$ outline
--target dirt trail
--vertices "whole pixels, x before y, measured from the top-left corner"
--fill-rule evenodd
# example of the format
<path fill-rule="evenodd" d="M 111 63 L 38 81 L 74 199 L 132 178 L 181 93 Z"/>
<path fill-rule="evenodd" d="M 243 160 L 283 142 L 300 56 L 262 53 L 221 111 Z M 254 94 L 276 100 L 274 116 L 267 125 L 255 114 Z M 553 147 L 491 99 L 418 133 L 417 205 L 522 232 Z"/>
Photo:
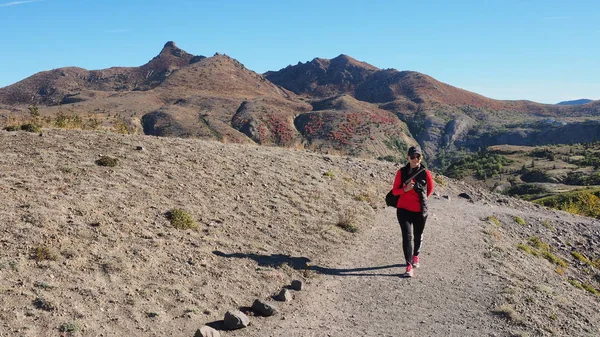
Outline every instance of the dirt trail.
<path fill-rule="evenodd" d="M 485 246 L 482 240 L 481 218 L 485 209 L 475 207 L 463 199 L 449 201 L 435 196 L 431 201 L 431 214 L 426 227 L 421 266 L 416 272 L 414 278 L 403 278 L 404 260 L 402 253 L 400 229 L 395 219 L 395 210 L 390 208 L 378 212 L 371 228 L 364 232 L 357 243 L 323 266 L 314 260 L 310 267 L 321 274 L 315 281 L 307 285 L 307 290 L 297 294 L 295 301 L 278 306 L 282 312 L 279 318 L 255 318 L 255 325 L 241 331 L 226 333 L 233 336 L 351 336 L 511 336 L 511 327 L 501 318 L 493 315 L 490 310 L 494 297 L 503 287 L 502 280 L 482 268 L 483 253 Z"/>

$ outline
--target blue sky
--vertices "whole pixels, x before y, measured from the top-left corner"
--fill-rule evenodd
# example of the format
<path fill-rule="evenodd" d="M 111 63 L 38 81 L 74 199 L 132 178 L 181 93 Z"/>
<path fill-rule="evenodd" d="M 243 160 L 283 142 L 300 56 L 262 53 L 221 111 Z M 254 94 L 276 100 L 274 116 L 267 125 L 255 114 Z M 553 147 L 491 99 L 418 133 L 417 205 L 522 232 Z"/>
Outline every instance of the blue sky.
<path fill-rule="evenodd" d="M 0 0 L 0 88 L 42 71 L 68 66 L 77 66 L 91 70 L 119 66 L 140 66 L 158 54 L 165 42 L 172 40 L 181 48 L 192 54 L 210 56 L 217 52 L 233 57 L 258 74 L 317 58 L 332 58 L 342 53 L 380 68 L 418 71 L 446 83 L 496 99 L 526 99 L 547 104 L 581 98 L 600 99 L 600 1 L 590 0 L 480 0 L 476 1 L 332 0 L 254 0 L 117 0 Z"/>

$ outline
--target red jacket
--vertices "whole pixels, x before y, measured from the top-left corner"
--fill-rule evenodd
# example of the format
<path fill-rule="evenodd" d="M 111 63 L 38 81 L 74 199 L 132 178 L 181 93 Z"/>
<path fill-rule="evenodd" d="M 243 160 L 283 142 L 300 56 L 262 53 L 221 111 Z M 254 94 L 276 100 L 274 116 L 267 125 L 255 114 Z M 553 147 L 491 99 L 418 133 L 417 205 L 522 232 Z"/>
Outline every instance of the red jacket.
<path fill-rule="evenodd" d="M 409 211 L 416 212 L 422 212 L 420 198 L 418 193 L 413 189 L 407 192 L 404 191 L 404 186 L 401 186 L 404 178 L 401 173 L 402 170 L 398 170 L 396 174 L 393 186 L 392 193 L 393 194 L 400 197 L 398 201 L 397 208 L 405 209 Z M 434 182 L 432 178 L 430 170 L 425 170 L 426 175 L 427 191 L 426 195 L 429 197 L 433 191 L 434 187 Z M 412 181 L 414 182 L 414 178 Z"/>

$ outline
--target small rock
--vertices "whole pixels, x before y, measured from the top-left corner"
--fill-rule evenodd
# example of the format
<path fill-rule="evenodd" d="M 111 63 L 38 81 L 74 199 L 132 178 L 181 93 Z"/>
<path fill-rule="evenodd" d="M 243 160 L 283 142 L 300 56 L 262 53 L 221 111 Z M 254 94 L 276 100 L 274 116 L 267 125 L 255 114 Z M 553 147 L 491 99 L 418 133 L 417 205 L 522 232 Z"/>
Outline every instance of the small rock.
<path fill-rule="evenodd" d="M 220 337 L 220 333 L 218 331 L 211 327 L 207 326 L 202 326 L 201 328 L 197 330 L 194 336 L 195 337 Z"/>
<path fill-rule="evenodd" d="M 463 193 L 465 192 L 461 193 L 457 196 L 470 200 L 474 199 L 472 197 L 472 196 L 467 193 Z"/>
<path fill-rule="evenodd" d="M 256 299 L 253 304 L 252 307 L 253 310 L 263 316 L 272 316 L 277 313 L 277 308 L 259 299 Z"/>
<path fill-rule="evenodd" d="M 281 290 L 278 295 L 275 296 L 275 300 L 280 301 L 288 302 L 292 300 L 292 295 L 289 291 L 289 290 L 284 288 L 284 289 Z"/>
<path fill-rule="evenodd" d="M 304 283 L 300 280 L 293 280 L 291 283 L 291 287 L 293 290 L 300 291 L 303 289 Z"/>
<path fill-rule="evenodd" d="M 144 149 L 144 147 L 142 146 L 138 146 L 137 145 L 136 150 L 141 151 L 145 150 Z"/>
<path fill-rule="evenodd" d="M 233 330 L 247 327 L 250 323 L 249 318 L 245 314 L 238 310 L 233 310 L 231 311 L 227 311 L 224 318 L 223 326 L 225 330 Z"/>
<path fill-rule="evenodd" d="M 449 195 L 446 195 L 442 196 L 442 198 L 447 199 L 449 201 L 451 201 L 451 197 Z"/>

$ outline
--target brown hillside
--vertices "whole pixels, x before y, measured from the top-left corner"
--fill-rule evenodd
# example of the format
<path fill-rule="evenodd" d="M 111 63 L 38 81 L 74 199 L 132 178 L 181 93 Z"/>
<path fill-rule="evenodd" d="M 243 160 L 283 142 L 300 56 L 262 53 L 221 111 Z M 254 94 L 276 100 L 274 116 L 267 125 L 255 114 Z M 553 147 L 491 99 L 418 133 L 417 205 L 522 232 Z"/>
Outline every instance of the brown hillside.
<path fill-rule="evenodd" d="M 262 76 L 244 67 L 240 62 L 225 55 L 217 54 L 180 70 L 172 75 L 153 91 L 166 103 L 159 111 L 153 112 L 143 118 L 143 122 L 145 133 L 167 136 L 197 136 L 237 142 L 248 142 L 252 140 L 260 144 L 270 144 L 291 145 L 299 141 L 293 126 L 293 116 L 311 109 L 310 105 L 302 102 L 292 93 L 271 83 Z M 166 123 L 171 129 L 160 128 L 157 124 L 165 124 L 164 118 L 170 119 Z M 251 130 L 250 124 L 255 124 L 256 132 Z M 283 131 L 287 135 L 280 135 Z M 258 132 L 259 127 L 262 131 Z"/>
<path fill-rule="evenodd" d="M 383 195 L 389 190 L 397 165 L 379 161 L 319 154 L 279 148 L 188 139 L 44 129 L 42 134 L 0 131 L 0 328 L 0 336 L 162 336 L 191 337 L 206 323 L 221 329 L 225 311 L 241 309 L 251 314 L 249 328 L 222 332 L 226 336 L 324 336 L 341 337 L 356 334 L 369 337 L 406 335 L 447 336 L 599 336 L 600 272 L 600 226 L 597 220 L 547 209 L 438 176 L 435 194 L 429 198 L 430 209 L 420 267 L 412 279 L 400 277 L 404 270 L 400 234 L 394 209 L 383 207 Z M 293 291 L 293 301 L 275 303 L 279 311 L 274 317 L 253 316 L 247 307 L 257 298 L 274 304 L 272 297 L 293 280 L 304 280 L 303 291 Z M 191 228 L 177 227 L 168 214 L 177 208 L 189 215 Z M 323 108 L 355 104 L 344 98 L 323 103 Z M 117 159 L 116 166 L 101 166 L 96 163 L 103 155 Z M 462 192 L 470 194 L 470 200 L 457 196 Z"/>
<path fill-rule="evenodd" d="M 302 94 L 319 97 L 327 97 L 342 94 L 353 94 L 356 85 L 363 82 L 370 75 L 379 69 L 367 63 L 358 61 L 346 55 L 342 55 L 330 60 L 328 59 L 316 58 L 309 62 L 303 63 L 299 63 L 295 66 L 289 66 L 276 72 L 272 71 L 265 73 L 265 77 L 274 83 L 286 88 L 298 94 Z"/>
<path fill-rule="evenodd" d="M 159 54 L 146 64 L 140 67 L 115 67 L 107 69 L 89 71 L 81 68 L 71 67 L 57 69 L 36 74 L 12 85 L 0 89 L 0 102 L 10 105 L 26 104 L 48 105 L 67 104 L 79 102 L 94 98 L 94 91 L 124 91 L 147 90 L 157 86 L 172 72 L 182 67 L 205 58 L 201 56 L 194 56 L 178 48 L 174 42 L 167 42 Z"/>
<path fill-rule="evenodd" d="M 342 95 L 312 102 L 314 110 L 298 117 L 295 123 L 298 129 L 307 141 L 306 147 L 325 152 L 337 152 L 345 153 L 350 149 L 352 155 L 371 157 L 390 156 L 402 158 L 409 146 L 416 145 L 407 126 L 392 113 L 378 108 L 377 105 L 360 101 L 348 95 Z"/>
<path fill-rule="evenodd" d="M 403 149 L 412 144 L 420 143 L 434 166 L 438 154 L 444 152 L 452 156 L 455 151 L 471 151 L 501 142 L 535 145 L 553 141 L 555 134 L 566 131 L 561 140 L 594 141 L 597 125 L 584 125 L 587 119 L 600 117 L 597 101 L 579 106 L 546 105 L 527 101 L 497 101 L 438 81 L 424 74 L 411 71 L 383 70 L 345 55 L 330 59 L 316 58 L 311 61 L 261 75 L 248 69 L 238 61 L 225 55 L 216 54 L 212 57 L 193 56 L 168 41 L 156 57 L 140 67 L 119 67 L 90 71 L 79 68 L 63 68 L 40 73 L 0 90 L 0 126 L 14 128 L 31 121 L 48 127 L 104 129 L 161 136 L 209 138 L 227 142 L 250 143 L 291 147 L 307 147 L 324 151 L 363 156 L 404 156 Z M 582 136 L 570 134 L 577 130 L 593 130 Z M 34 105 L 39 107 L 39 116 L 27 110 Z M 555 126 L 563 123 L 572 124 L 560 130 Z"/>

